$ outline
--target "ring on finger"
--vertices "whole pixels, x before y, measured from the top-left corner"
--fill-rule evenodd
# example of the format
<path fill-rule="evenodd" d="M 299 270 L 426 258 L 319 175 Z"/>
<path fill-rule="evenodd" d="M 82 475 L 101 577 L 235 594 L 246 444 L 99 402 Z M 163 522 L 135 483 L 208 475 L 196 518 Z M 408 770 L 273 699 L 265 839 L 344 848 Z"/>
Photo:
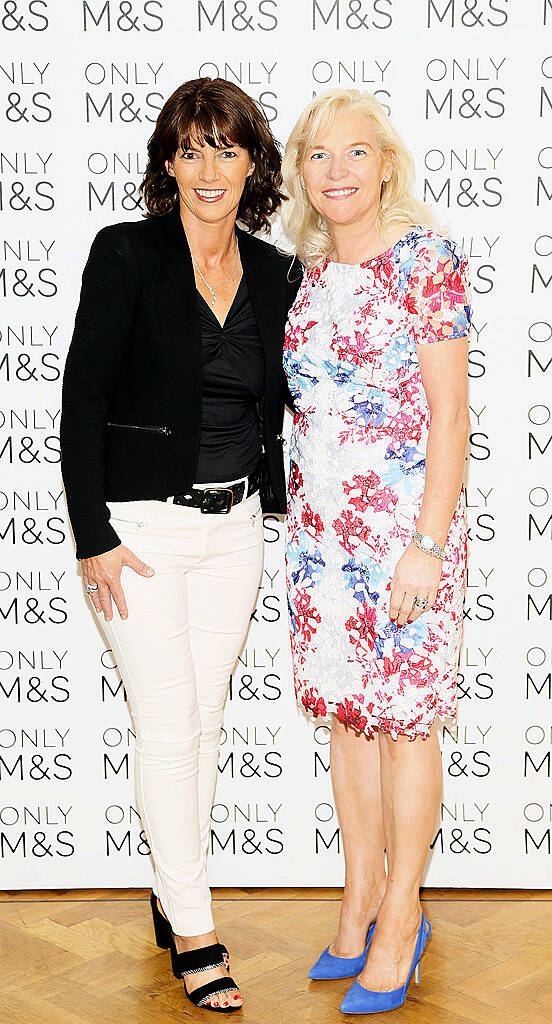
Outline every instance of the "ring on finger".
<path fill-rule="evenodd" d="M 417 606 L 420 610 L 424 611 L 428 606 L 428 602 L 426 598 L 415 596 L 413 602 L 413 607 Z"/>
<path fill-rule="evenodd" d="M 86 586 L 86 592 L 89 594 L 95 592 L 99 589 L 98 585 L 94 582 L 90 582 L 89 579 L 86 583 L 85 588 Z"/>

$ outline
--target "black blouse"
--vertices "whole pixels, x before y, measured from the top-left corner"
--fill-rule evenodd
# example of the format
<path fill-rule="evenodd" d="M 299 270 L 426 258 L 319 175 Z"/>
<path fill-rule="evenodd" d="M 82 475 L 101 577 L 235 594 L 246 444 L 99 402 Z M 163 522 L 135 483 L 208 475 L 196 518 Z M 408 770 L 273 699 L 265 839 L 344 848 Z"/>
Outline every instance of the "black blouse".
<path fill-rule="evenodd" d="M 196 483 L 231 481 L 247 475 L 256 468 L 261 456 L 261 429 L 256 405 L 265 394 L 265 361 L 260 337 L 244 275 L 243 275 L 222 327 L 208 304 L 198 291 L 198 298 L 203 356 L 203 393 L 200 444 Z"/>

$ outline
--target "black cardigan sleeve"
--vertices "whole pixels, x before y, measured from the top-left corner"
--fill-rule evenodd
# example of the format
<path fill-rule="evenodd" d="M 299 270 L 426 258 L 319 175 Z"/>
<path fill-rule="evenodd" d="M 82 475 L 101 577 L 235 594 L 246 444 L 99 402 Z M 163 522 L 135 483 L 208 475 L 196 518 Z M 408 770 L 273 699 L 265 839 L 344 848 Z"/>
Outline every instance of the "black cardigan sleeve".
<path fill-rule="evenodd" d="M 138 269 L 132 244 L 119 225 L 103 228 L 94 239 L 82 277 L 81 293 L 63 377 L 60 432 L 61 468 L 70 519 L 76 543 L 76 557 L 80 559 L 104 553 L 122 542 L 109 522 L 110 513 L 105 501 L 104 456 L 108 398 L 121 366 L 128 341 L 139 287 Z"/>

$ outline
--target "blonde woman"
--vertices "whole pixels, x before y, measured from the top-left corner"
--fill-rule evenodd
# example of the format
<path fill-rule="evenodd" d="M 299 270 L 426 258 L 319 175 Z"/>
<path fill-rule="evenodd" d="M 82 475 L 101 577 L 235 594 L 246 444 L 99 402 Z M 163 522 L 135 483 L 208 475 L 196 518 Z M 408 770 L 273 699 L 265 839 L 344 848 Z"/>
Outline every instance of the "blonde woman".
<path fill-rule="evenodd" d="M 358 977 L 341 1004 L 343 1012 L 377 1012 L 401 1006 L 431 930 L 420 905 L 419 889 L 441 799 L 442 769 L 436 722 L 456 715 L 456 670 L 461 636 L 467 538 L 463 471 L 469 424 L 467 405 L 467 355 L 470 318 L 467 261 L 455 243 L 433 230 L 430 210 L 412 196 L 413 160 L 378 102 L 368 93 L 345 89 L 317 97 L 298 119 L 287 145 L 282 174 L 289 197 L 283 212 L 284 226 L 306 270 L 288 321 L 283 362 L 296 409 L 291 442 L 286 557 L 295 687 L 299 703 L 314 716 L 331 717 L 331 771 L 345 854 L 346 881 L 337 937 L 311 969 L 310 978 Z"/>

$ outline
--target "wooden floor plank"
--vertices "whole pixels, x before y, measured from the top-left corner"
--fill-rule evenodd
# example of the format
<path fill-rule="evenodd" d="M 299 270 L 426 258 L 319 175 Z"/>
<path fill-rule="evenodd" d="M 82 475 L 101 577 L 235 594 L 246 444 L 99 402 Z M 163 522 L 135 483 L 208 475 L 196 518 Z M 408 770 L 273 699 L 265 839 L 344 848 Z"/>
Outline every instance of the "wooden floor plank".
<path fill-rule="evenodd" d="M 169 954 L 155 945 L 149 905 L 149 890 L 72 890 L 4 892 L 0 895 L 0 1018 L 3 1024 L 108 1024 L 119 1020 L 136 1024 L 172 1024 L 209 1019 L 186 999 L 182 983 L 172 977 Z M 422 984 L 411 985 L 405 1006 L 385 1015 L 386 1024 L 550 1024 L 552 929 L 552 893 L 539 891 L 423 890 L 424 909 L 434 928 L 422 964 Z M 230 947 L 233 974 L 242 986 L 246 1007 L 233 1019 L 253 1024 L 335 1024 L 359 1019 L 339 1013 L 339 1004 L 352 981 L 310 982 L 307 976 L 310 965 L 336 933 L 341 890 L 215 889 L 215 914 L 219 937 Z"/>
<path fill-rule="evenodd" d="M 65 901 L 74 899 L 80 902 L 93 901 L 142 901 L 149 896 L 150 891 L 142 888 L 129 888 L 95 889 L 78 888 L 76 889 L 0 890 L 0 902 L 40 902 L 60 900 Z M 422 888 L 423 900 L 468 903 L 483 902 L 550 902 L 552 898 L 552 889 L 464 889 Z M 219 888 L 213 888 L 213 895 L 216 900 L 273 900 L 279 899 L 285 902 L 312 900 L 316 902 L 328 900 L 341 901 L 342 889 L 329 887 L 307 888 L 261 887 L 247 888 Z"/>

